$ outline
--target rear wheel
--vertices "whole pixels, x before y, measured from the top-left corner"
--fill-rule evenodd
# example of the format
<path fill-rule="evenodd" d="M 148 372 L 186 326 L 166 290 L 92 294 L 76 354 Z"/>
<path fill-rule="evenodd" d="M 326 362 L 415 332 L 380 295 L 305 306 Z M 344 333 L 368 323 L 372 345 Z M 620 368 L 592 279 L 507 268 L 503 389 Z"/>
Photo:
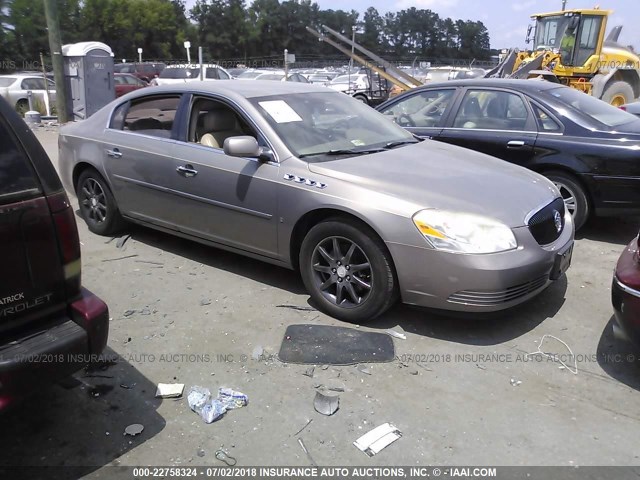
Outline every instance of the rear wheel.
<path fill-rule="evenodd" d="M 29 105 L 28 100 L 24 99 L 20 99 L 16 104 L 15 108 L 17 112 L 18 113 L 22 116 L 24 117 L 24 116 L 29 110 Z"/>
<path fill-rule="evenodd" d="M 309 231 L 302 244 L 300 255 L 300 271 L 307 290 L 321 311 L 336 318 L 350 322 L 365 323 L 386 311 L 397 299 L 397 285 L 390 256 L 384 245 L 371 230 L 347 219 L 330 219 L 315 226 Z"/>
<path fill-rule="evenodd" d="M 553 182 L 559 190 L 565 203 L 565 207 L 572 216 L 576 230 L 582 227 L 588 218 L 590 211 L 588 199 L 583 188 L 577 179 L 570 174 L 559 171 L 549 171 L 542 174 Z"/>
<path fill-rule="evenodd" d="M 354 95 L 353 99 L 354 98 L 359 101 L 367 105 L 369 105 L 369 102 L 366 96 L 361 94 L 357 94 L 359 95 Z"/>
<path fill-rule="evenodd" d="M 614 106 L 618 107 L 625 104 L 633 102 L 634 98 L 634 93 L 632 87 L 626 82 L 620 80 L 609 85 L 604 92 L 601 99 L 606 102 Z"/>
<path fill-rule="evenodd" d="M 76 193 L 78 198 L 81 214 L 91 232 L 101 235 L 110 235 L 115 233 L 123 227 L 124 221 L 119 211 L 114 198 L 104 178 L 95 169 L 86 169 L 80 175 L 76 187 Z"/>

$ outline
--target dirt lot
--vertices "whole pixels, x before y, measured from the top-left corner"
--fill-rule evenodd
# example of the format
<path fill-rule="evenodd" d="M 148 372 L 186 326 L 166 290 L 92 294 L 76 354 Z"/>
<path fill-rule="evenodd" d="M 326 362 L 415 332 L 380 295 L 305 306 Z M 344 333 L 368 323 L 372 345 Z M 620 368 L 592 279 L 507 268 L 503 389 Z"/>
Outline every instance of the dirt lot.
<path fill-rule="evenodd" d="M 426 311 L 397 306 L 374 323 L 360 329 L 382 332 L 390 328 L 406 331 L 407 340 L 394 339 L 398 359 L 392 363 L 368 365 L 370 376 L 353 367 L 316 367 L 313 378 L 303 375 L 307 367 L 282 364 L 276 357 L 287 325 L 302 323 L 349 326 L 311 309 L 297 310 L 283 306 L 309 307 L 307 296 L 296 273 L 140 227 L 130 227 L 131 238 L 119 249 L 116 241 L 90 234 L 82 221 L 78 220 L 83 256 L 83 284 L 109 303 L 111 320 L 108 352 L 117 362 L 75 376 L 78 381 L 46 388 L 0 421 L 0 448 L 6 463 L 17 465 L 82 465 L 91 479 L 106 465 L 224 465 L 214 457 L 221 446 L 242 465 L 310 465 L 297 440 L 301 437 L 318 465 L 631 465 L 639 463 L 640 425 L 639 400 L 640 370 L 638 353 L 612 338 L 610 294 L 611 272 L 622 249 L 638 231 L 639 219 L 602 219 L 593 221 L 577 238 L 572 267 L 566 276 L 533 301 L 497 319 L 468 320 L 441 317 Z M 223 419 L 208 425 L 190 411 L 185 398 L 159 400 L 153 396 L 158 382 L 233 388 L 249 395 L 249 406 L 228 412 Z M 401 429 L 403 437 L 371 459 L 351 444 L 363 433 L 387 421 Z M 576 374 L 545 357 L 529 357 L 546 333 L 561 338 L 578 358 Z M 313 401 L 317 384 L 344 386 L 338 412 L 329 418 L 314 412 Z M 54 160 L 57 155 L 55 128 L 36 132 Z M 561 354 L 568 353 L 563 345 L 549 338 L 542 350 Z M 143 433 L 133 438 L 122 434 L 134 422 L 144 425 Z M 261 360 L 251 359 L 256 345 L 265 349 Z"/>

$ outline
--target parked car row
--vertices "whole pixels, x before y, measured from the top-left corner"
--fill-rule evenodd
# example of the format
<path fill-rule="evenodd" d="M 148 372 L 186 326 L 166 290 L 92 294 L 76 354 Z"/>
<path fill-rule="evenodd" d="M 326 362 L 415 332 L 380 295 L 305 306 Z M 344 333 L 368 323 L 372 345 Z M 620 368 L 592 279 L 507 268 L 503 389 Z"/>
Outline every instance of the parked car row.
<path fill-rule="evenodd" d="M 55 103 L 56 95 L 56 90 L 55 83 L 51 80 L 47 78 L 41 73 L 17 73 L 12 75 L 0 75 L 0 96 L 4 99 L 17 110 L 23 113 L 29 110 L 29 92 L 32 93 L 34 102 L 47 102 L 47 88 L 48 86 L 51 103 Z"/>
<path fill-rule="evenodd" d="M 51 354 L 67 358 L 87 358 L 105 348 L 108 329 L 108 306 L 80 285 L 80 251 L 73 211 L 62 186 L 77 196 L 80 214 L 93 234 L 112 235 L 133 222 L 298 271 L 315 306 L 324 313 L 346 321 L 365 323 L 384 313 L 397 301 L 444 311 L 490 312 L 508 309 L 535 297 L 564 275 L 572 263 L 575 230 L 590 216 L 640 212 L 637 158 L 640 118 L 564 86 L 531 80 L 457 80 L 415 88 L 378 107 L 378 112 L 333 88 L 301 82 L 237 81 L 218 65 L 205 65 L 202 76 L 220 81 L 195 83 L 201 73 L 198 66 L 166 66 L 151 89 L 131 73 L 116 76 L 132 90 L 83 121 L 62 126 L 59 138 L 59 164 L 62 183 L 36 140 L 8 103 L 0 100 L 0 227 L 12 276 L 0 283 L 0 309 L 6 341 L 0 347 L 0 411 L 43 380 L 51 382 L 86 365 L 83 360 L 35 365 L 23 361 L 30 355 Z M 612 299 L 618 335 L 640 343 L 640 247 L 638 237 L 622 253 L 613 278 Z"/>
<path fill-rule="evenodd" d="M 397 97 L 378 107 L 379 111 L 418 136 L 461 146 L 494 156 L 541 173 L 555 184 L 564 199 L 566 209 L 571 212 L 577 229 L 583 226 L 590 216 L 640 214 L 640 165 L 638 153 L 640 138 L 640 119 L 632 115 L 576 90 L 550 82 L 533 80 L 479 79 L 424 85 Z"/>

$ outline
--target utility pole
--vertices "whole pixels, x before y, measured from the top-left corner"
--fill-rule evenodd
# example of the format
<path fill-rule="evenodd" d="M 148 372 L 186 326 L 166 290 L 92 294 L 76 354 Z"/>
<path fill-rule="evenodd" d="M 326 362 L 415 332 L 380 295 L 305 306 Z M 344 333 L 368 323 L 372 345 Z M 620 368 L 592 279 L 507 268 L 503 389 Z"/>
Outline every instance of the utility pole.
<path fill-rule="evenodd" d="M 62 52 L 62 46 L 59 23 L 57 0 L 44 0 L 45 11 L 48 33 L 49 44 L 56 86 L 56 102 L 58 121 L 63 124 L 69 121 L 67 109 L 67 95 L 64 78 L 64 66 Z"/>

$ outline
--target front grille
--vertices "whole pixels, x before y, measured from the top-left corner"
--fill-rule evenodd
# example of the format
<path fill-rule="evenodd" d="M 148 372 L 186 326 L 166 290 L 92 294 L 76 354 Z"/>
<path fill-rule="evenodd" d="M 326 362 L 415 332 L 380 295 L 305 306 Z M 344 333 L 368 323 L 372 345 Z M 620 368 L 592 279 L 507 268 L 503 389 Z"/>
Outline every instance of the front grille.
<path fill-rule="evenodd" d="M 510 287 L 504 290 L 496 291 L 478 291 L 464 290 L 451 295 L 447 300 L 452 303 L 476 306 L 483 306 L 485 307 L 496 306 L 516 300 L 529 294 L 539 289 L 545 285 L 549 277 L 548 274 L 525 283 Z"/>
<path fill-rule="evenodd" d="M 565 222 L 565 206 L 562 198 L 558 198 L 537 212 L 529 219 L 528 224 L 529 229 L 536 241 L 541 245 L 546 245 L 555 241 L 561 235 Z M 556 212 L 559 214 L 561 227 L 558 231 L 556 223 Z"/>

